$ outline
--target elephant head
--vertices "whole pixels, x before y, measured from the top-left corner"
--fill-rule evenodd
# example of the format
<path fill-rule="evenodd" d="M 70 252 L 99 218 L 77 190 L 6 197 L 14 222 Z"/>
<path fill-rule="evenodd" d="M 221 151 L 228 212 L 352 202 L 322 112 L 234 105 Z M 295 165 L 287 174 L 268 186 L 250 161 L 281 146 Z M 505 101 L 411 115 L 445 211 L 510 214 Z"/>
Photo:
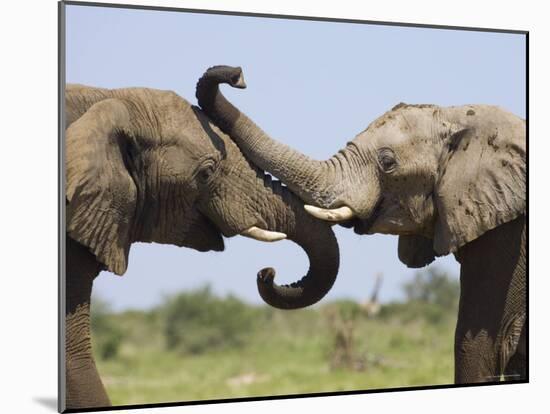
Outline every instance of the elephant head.
<path fill-rule="evenodd" d="M 66 92 L 66 166 L 67 233 L 70 237 L 89 249 L 106 269 L 120 275 L 126 271 L 130 245 L 135 241 L 173 244 L 203 251 L 224 249 L 223 237 L 242 235 L 265 241 L 274 241 L 287 238 L 299 244 L 306 252 L 310 260 L 310 267 L 306 276 L 291 285 L 279 286 L 273 283 L 274 271 L 269 267 L 258 274 L 258 290 L 265 301 L 278 308 L 297 308 L 307 306 L 321 299 L 333 286 L 339 265 L 338 245 L 329 224 L 305 214 L 302 201 L 278 181 L 274 181 L 246 159 L 232 140 L 215 126 L 203 112 L 172 92 L 138 88 L 112 90 L 69 85 Z"/>
<path fill-rule="evenodd" d="M 272 139 L 246 116 L 225 99 L 219 90 L 220 83 L 245 85 L 241 69 L 224 66 L 209 68 L 197 84 L 197 98 L 202 109 L 227 133 L 235 140 L 241 149 L 256 165 L 277 177 L 308 204 L 306 210 L 317 218 L 351 227 L 359 234 L 383 233 L 399 235 L 399 258 L 410 267 L 421 267 L 433 261 L 435 257 L 453 252 L 484 233 L 525 213 L 526 198 L 525 159 L 525 121 L 512 114 L 494 106 L 474 105 L 443 108 L 432 105 L 415 105 L 399 104 L 373 122 L 342 150 L 328 160 L 316 161 Z"/>

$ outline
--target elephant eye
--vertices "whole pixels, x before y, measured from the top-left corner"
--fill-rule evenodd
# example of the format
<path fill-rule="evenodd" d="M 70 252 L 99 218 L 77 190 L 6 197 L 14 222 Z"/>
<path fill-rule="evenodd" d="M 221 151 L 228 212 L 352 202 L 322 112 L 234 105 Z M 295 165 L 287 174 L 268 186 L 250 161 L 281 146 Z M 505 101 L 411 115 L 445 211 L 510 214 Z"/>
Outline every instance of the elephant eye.
<path fill-rule="evenodd" d="M 207 160 L 207 161 L 203 163 L 203 164 L 198 172 L 198 177 L 201 181 L 205 182 L 209 180 L 214 174 L 216 170 L 216 166 L 217 164 L 213 161 L 215 160 Z"/>
<path fill-rule="evenodd" d="M 393 171 L 397 165 L 397 163 L 394 152 L 389 148 L 384 148 L 379 151 L 378 159 L 382 170 L 388 173 Z"/>

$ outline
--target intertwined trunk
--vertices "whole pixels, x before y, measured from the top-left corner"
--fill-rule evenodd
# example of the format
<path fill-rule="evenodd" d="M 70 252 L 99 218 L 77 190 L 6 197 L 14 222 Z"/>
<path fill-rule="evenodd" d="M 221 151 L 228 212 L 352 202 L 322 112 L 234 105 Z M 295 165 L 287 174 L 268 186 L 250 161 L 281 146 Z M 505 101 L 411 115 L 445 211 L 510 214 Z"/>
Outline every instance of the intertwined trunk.
<path fill-rule="evenodd" d="M 99 407 L 110 406 L 110 402 L 99 376 L 92 353 L 90 330 L 90 301 L 93 281 L 101 269 L 100 265 L 89 251 L 67 236 L 66 241 L 67 246 L 66 297 L 66 310 L 65 314 L 66 322 L 65 343 L 66 383 L 66 408 L 72 409 L 76 408 Z"/>
<path fill-rule="evenodd" d="M 329 225 L 313 218 L 305 212 L 302 200 L 319 205 L 326 205 L 332 202 L 335 193 L 322 177 L 329 176 L 327 169 L 337 169 L 339 164 L 332 160 L 325 162 L 315 161 L 287 147 L 272 140 L 248 118 L 229 103 L 219 91 L 218 83 L 228 83 L 236 87 L 245 87 L 240 68 L 215 67 L 209 70 L 199 81 L 197 88 L 197 99 L 202 108 L 220 128 L 235 140 L 243 152 L 257 166 L 280 178 L 289 188 L 283 187 L 279 181 L 272 182 L 268 175 L 266 185 L 270 187 L 264 196 L 267 203 L 276 214 L 264 214 L 267 221 L 268 229 L 284 233 L 305 250 L 310 262 L 310 267 L 306 275 L 298 281 L 289 285 L 279 286 L 273 283 L 274 271 L 270 267 L 258 273 L 258 285 L 261 296 L 268 303 L 278 308 L 289 309 L 305 307 L 318 301 L 329 291 L 335 280 L 339 265 L 339 252 L 336 239 Z M 265 160 L 260 154 L 268 154 Z"/>

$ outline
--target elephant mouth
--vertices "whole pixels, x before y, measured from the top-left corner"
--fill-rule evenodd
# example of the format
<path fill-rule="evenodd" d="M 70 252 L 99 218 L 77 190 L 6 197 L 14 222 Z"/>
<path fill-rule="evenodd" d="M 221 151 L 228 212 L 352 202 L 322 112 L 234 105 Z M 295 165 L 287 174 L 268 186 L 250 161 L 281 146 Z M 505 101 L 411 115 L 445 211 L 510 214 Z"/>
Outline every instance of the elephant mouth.
<path fill-rule="evenodd" d="M 215 233 L 211 250 L 220 252 L 225 250 L 225 245 L 223 236 L 219 230 L 215 227 L 213 223 L 209 223 L 211 224 L 213 228 L 213 232 Z"/>
<path fill-rule="evenodd" d="M 382 207 L 384 199 L 385 198 L 381 197 L 376 204 L 371 213 L 366 219 L 363 219 L 356 217 L 352 219 L 345 222 L 339 223 L 341 225 L 347 228 L 353 228 L 355 233 L 359 235 L 369 234 L 369 232 L 382 213 Z"/>
<path fill-rule="evenodd" d="M 187 246 L 202 252 L 211 251 L 224 251 L 225 247 L 223 236 L 219 229 L 210 218 L 200 212 L 198 218 L 192 225 L 188 232 L 192 236 L 187 239 L 191 241 L 190 245 L 183 244 Z"/>

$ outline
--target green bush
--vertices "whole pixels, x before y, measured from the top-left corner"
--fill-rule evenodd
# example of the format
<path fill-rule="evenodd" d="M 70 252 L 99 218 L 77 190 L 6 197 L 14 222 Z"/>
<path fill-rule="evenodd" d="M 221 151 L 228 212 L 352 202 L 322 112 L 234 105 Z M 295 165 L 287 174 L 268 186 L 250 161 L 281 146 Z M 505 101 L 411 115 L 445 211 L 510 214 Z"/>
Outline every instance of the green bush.
<path fill-rule="evenodd" d="M 415 301 L 439 305 L 444 308 L 455 308 L 458 302 L 460 289 L 458 281 L 452 279 L 445 273 L 441 271 L 436 267 L 432 267 L 424 271 L 416 272 L 414 279 L 404 285 L 404 289 L 406 296 L 409 301 Z"/>
<path fill-rule="evenodd" d="M 195 291 L 183 293 L 171 298 L 165 306 L 165 320 L 164 331 L 167 347 L 172 350 L 176 350 L 184 353 L 199 354 L 205 351 L 213 349 L 239 346 L 243 344 L 249 334 L 255 327 L 258 321 L 254 307 L 245 304 L 233 296 L 219 298 L 213 295 L 209 286 Z"/>
<path fill-rule="evenodd" d="M 101 359 L 107 360 L 115 358 L 117 356 L 123 337 L 121 329 L 116 322 L 112 320 L 112 313 L 107 302 L 94 297 L 91 303 L 91 325 L 92 335 L 95 346 L 95 350 Z"/>
<path fill-rule="evenodd" d="M 431 324 L 436 325 L 444 323 L 448 323 L 456 318 L 459 296 L 459 285 L 458 281 L 451 279 L 446 273 L 442 272 L 435 267 L 431 267 L 426 271 L 417 272 L 413 280 L 404 284 L 403 288 L 406 298 L 406 302 L 395 302 L 384 305 L 381 310 L 380 317 L 384 319 L 392 318 L 396 318 L 403 323 L 408 323 L 418 320 L 423 320 Z"/>

